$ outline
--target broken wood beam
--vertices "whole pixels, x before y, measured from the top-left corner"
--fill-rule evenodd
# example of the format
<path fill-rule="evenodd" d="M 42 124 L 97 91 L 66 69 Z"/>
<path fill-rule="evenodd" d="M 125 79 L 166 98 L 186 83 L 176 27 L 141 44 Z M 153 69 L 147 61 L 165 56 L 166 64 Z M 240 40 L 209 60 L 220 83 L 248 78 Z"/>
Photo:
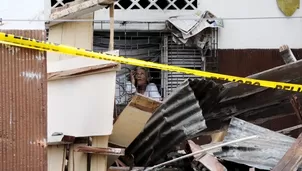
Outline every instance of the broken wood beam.
<path fill-rule="evenodd" d="M 107 169 L 107 156 L 105 155 L 92 155 L 91 158 L 91 171 L 106 171 Z M 108 144 L 109 136 L 94 136 L 96 137 L 92 137 L 92 146 L 95 147 L 107 148 L 108 146 Z"/>
<path fill-rule="evenodd" d="M 114 49 L 114 4 L 113 2 L 110 6 L 110 7 L 109 11 L 110 10 L 109 14 L 110 20 L 110 36 L 109 47 L 109 51 L 115 50 Z"/>
<path fill-rule="evenodd" d="M 100 73 L 114 71 L 116 71 L 120 69 L 120 65 L 116 63 L 108 63 L 106 64 L 100 64 L 93 66 L 89 66 L 73 69 L 61 71 L 52 72 L 48 73 L 48 81 L 62 79 L 70 78 L 75 77 L 83 76 Z"/>
<path fill-rule="evenodd" d="M 208 132 L 219 130 L 225 125 L 227 125 L 229 121 L 232 117 L 237 117 L 245 120 L 251 122 L 253 122 L 260 119 L 269 121 L 274 119 L 274 118 L 286 115 L 290 115 L 294 112 L 292 106 L 288 97 L 293 96 L 291 95 L 296 94 L 298 98 L 302 98 L 302 93 L 298 93 L 289 91 L 282 90 L 278 90 L 270 88 L 259 87 L 250 85 L 245 85 L 237 83 L 226 83 L 224 91 L 221 95 L 222 99 L 215 107 L 212 111 L 208 113 L 204 113 L 204 116 L 207 122 L 208 128 L 201 134 Z M 301 71 L 302 65 L 302 60 L 285 65 L 281 66 L 255 74 L 249 77 L 263 80 L 267 80 L 293 83 L 300 84 L 302 83 L 302 75 Z M 296 125 L 294 120 L 291 125 L 285 125 L 288 127 Z M 278 129 L 284 129 L 285 127 Z"/>
<path fill-rule="evenodd" d="M 211 171 L 226 171 L 226 168 L 213 156 L 207 153 L 203 153 L 205 154 L 198 154 L 193 157 L 195 158 L 194 160 L 201 164 L 205 167 Z M 197 151 L 202 150 L 202 148 L 194 143 L 194 142 L 190 140 L 189 139 L 188 144 L 190 148 L 190 151 L 193 153 Z M 198 163 L 197 166 L 198 168 Z"/>
<path fill-rule="evenodd" d="M 47 145 L 61 145 L 70 144 L 74 143 L 74 142 L 76 138 L 73 136 L 66 135 L 60 134 L 58 135 L 53 135 L 49 137 L 48 136 L 48 140 Z"/>
<path fill-rule="evenodd" d="M 302 123 L 302 114 L 301 105 L 299 100 L 297 96 L 298 95 L 293 95 L 290 101 L 294 110 L 296 115 L 297 115 L 298 120 L 299 118 L 300 123 Z"/>
<path fill-rule="evenodd" d="M 78 146 L 75 150 L 76 152 L 80 152 L 94 154 L 109 155 L 120 156 L 125 155 L 125 149 L 121 148 L 109 148 L 111 147 L 105 148 L 98 147 L 86 146 Z"/>
<path fill-rule="evenodd" d="M 111 167 L 106 171 L 145 171 L 143 170 L 147 169 L 149 168 L 141 167 L 133 167 L 132 169 L 129 167 Z M 181 171 L 181 169 L 175 168 L 162 168 L 161 171 Z"/>
<path fill-rule="evenodd" d="M 278 163 L 272 170 L 273 171 L 296 171 L 302 163 L 302 135 L 301 133 L 295 142 L 286 153 Z"/>
<path fill-rule="evenodd" d="M 87 0 L 85 1 L 79 1 L 73 2 L 70 4 L 65 4 L 65 6 L 60 8 L 56 8 L 51 12 L 50 19 L 51 21 L 48 23 L 47 24 L 49 27 L 57 24 L 65 22 L 64 20 L 69 20 L 88 14 L 92 13 L 96 11 L 114 3 L 114 0 Z"/>
<path fill-rule="evenodd" d="M 293 131 L 298 130 L 296 129 L 301 129 L 302 128 L 302 124 L 299 125 L 298 125 L 291 127 L 287 128 L 277 131 L 279 133 L 285 134 L 286 135 Z"/>
<path fill-rule="evenodd" d="M 300 61 L 295 61 L 293 62 L 291 61 L 285 65 L 280 66 L 269 69 L 252 75 L 246 77 L 246 78 L 250 78 L 264 80 L 275 81 L 286 82 L 290 82 L 296 79 L 297 78 L 301 78 L 301 74 L 296 72 L 302 67 L 302 60 L 298 60 Z M 249 85 L 232 82 L 224 83 L 224 87 L 226 88 L 226 93 L 222 101 L 227 101 L 244 97 L 250 96 L 268 89 L 270 88 L 255 86 Z"/>
<path fill-rule="evenodd" d="M 286 64 L 292 63 L 297 61 L 296 57 L 294 55 L 288 45 L 282 45 L 281 47 L 280 45 L 279 51 L 281 56 Z"/>

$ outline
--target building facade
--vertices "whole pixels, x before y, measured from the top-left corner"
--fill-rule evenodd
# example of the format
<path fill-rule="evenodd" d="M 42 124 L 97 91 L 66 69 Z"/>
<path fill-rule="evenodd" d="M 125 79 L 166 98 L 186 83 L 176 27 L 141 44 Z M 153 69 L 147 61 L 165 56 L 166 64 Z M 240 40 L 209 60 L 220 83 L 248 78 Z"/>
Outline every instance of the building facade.
<path fill-rule="evenodd" d="M 302 39 L 300 39 L 302 27 L 302 13 L 300 9 L 293 10 L 294 12 L 292 16 L 286 16 L 276 1 L 265 1 L 257 0 L 253 1 L 243 0 L 234 0 L 230 1 L 216 0 L 155 0 L 151 1 L 145 0 L 121 0 L 116 3 L 115 12 L 116 48 L 121 50 L 121 55 L 142 58 L 168 64 L 209 71 L 241 76 L 246 76 L 255 73 L 283 64 L 283 62 L 279 54 L 278 49 L 281 45 L 286 44 L 293 50 L 298 59 L 302 54 L 301 47 L 302 43 Z M 223 28 L 212 29 L 209 34 L 211 38 L 209 46 L 210 54 L 198 48 L 175 43 L 171 37 L 171 33 L 167 27 L 167 22 L 171 17 L 180 16 L 187 16 L 187 22 L 193 16 L 204 12 L 208 11 L 223 21 Z M 106 30 L 109 30 L 108 14 L 108 10 L 100 10 L 95 13 L 95 41 L 94 45 L 96 50 L 101 50 L 100 46 L 106 49 L 106 41 L 109 37 Z M 161 90 L 163 96 L 168 95 L 182 80 L 190 76 L 173 73 L 162 72 L 159 74 L 160 80 L 155 80 Z M 293 7 L 293 4 L 284 4 L 288 7 Z M 144 46 L 148 43 L 148 47 Z"/>

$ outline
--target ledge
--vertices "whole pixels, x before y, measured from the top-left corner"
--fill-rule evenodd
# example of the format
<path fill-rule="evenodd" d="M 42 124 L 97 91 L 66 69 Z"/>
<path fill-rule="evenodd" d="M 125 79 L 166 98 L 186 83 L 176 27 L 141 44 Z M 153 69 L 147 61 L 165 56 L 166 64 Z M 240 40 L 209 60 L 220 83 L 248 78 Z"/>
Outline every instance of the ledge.
<path fill-rule="evenodd" d="M 65 4 L 65 6 L 56 8 L 51 11 L 50 19 L 51 21 L 45 24 L 48 26 L 52 26 L 61 23 L 65 22 L 63 21 L 57 21 L 55 20 L 73 19 L 77 17 L 82 16 L 87 14 L 92 13 L 100 9 L 104 8 L 109 5 L 113 4 L 116 1 L 114 0 L 84 0 L 86 1 L 80 0 L 82 1 L 78 1 Z"/>

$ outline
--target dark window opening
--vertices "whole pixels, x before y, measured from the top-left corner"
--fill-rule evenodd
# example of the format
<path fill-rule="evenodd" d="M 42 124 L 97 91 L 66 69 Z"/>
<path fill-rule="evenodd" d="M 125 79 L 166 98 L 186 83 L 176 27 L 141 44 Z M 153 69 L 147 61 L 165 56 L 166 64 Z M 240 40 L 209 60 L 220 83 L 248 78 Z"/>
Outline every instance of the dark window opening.
<path fill-rule="evenodd" d="M 169 4 L 170 3 L 166 0 L 160 0 L 155 3 L 162 9 L 165 9 Z"/>
<path fill-rule="evenodd" d="M 62 0 L 63 4 L 70 3 L 68 2 L 72 2 L 75 0 L 63 0 L 63 2 Z M 57 2 L 57 0 L 51 0 L 51 6 L 54 6 Z M 57 6 L 55 7 L 62 7 L 62 5 L 60 4 Z"/>
<path fill-rule="evenodd" d="M 131 9 L 140 9 L 137 5 L 134 5 L 134 7 L 133 5 Z"/>
<path fill-rule="evenodd" d="M 149 8 L 153 10 L 159 9 L 155 6 L 153 5 Z"/>
<path fill-rule="evenodd" d="M 127 9 L 132 3 L 132 1 L 130 0 L 120 0 L 118 3 L 125 9 Z"/>
<path fill-rule="evenodd" d="M 142 7 L 143 8 L 147 8 L 150 4 L 149 0 L 141 0 L 138 2 Z"/>
<path fill-rule="evenodd" d="M 115 4 L 114 9 L 122 9 L 117 5 L 116 6 Z"/>
<path fill-rule="evenodd" d="M 197 8 L 197 0 L 194 0 L 192 4 L 193 4 L 193 6 Z"/>
<path fill-rule="evenodd" d="M 187 4 L 185 0 L 177 0 L 175 3 L 175 4 L 179 9 L 183 9 Z"/>

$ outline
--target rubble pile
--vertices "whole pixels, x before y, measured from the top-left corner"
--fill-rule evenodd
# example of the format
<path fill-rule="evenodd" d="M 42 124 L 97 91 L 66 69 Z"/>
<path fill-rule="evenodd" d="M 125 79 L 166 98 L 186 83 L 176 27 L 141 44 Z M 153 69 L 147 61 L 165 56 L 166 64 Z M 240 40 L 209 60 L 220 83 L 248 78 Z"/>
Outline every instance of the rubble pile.
<path fill-rule="evenodd" d="M 197 171 L 256 170 L 271 170 L 275 171 L 300 170 L 302 150 L 301 146 L 302 140 L 301 130 L 302 119 L 300 101 L 302 94 L 283 90 L 265 88 L 258 86 L 247 85 L 236 83 L 229 83 L 221 84 L 210 80 L 198 79 L 192 80 L 188 79 L 180 85 L 177 89 L 162 102 L 156 102 L 142 96 L 137 95 L 124 110 L 115 122 L 112 137 L 116 137 L 118 130 L 124 128 L 132 130 L 132 138 L 120 134 L 119 138 L 111 138 L 110 144 L 125 149 L 125 155 L 114 159 L 110 164 L 109 170 L 166 170 Z M 296 83 L 302 83 L 301 61 L 294 61 L 294 62 L 249 76 L 251 78 Z M 136 115 L 136 121 L 130 125 L 122 127 L 121 122 L 131 108 L 137 108 Z M 209 136 L 212 142 L 204 144 L 199 140 Z M 118 143 L 128 139 L 127 143 Z"/>

